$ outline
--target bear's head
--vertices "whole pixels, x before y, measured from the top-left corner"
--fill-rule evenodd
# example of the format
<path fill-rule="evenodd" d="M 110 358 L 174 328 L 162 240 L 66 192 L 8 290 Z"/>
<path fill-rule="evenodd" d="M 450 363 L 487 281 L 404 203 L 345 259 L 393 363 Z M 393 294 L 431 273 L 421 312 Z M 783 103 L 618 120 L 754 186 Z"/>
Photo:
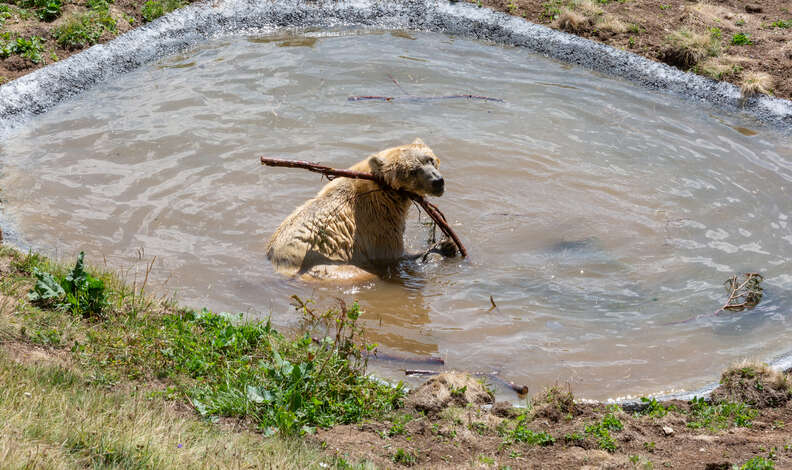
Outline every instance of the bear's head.
<path fill-rule="evenodd" d="M 422 196 L 426 195 L 441 196 L 444 191 L 444 179 L 438 170 L 439 160 L 433 151 L 419 138 L 410 144 L 387 149 L 369 157 L 368 164 L 373 174 L 382 177 L 388 185 L 395 189 L 412 192 Z"/>

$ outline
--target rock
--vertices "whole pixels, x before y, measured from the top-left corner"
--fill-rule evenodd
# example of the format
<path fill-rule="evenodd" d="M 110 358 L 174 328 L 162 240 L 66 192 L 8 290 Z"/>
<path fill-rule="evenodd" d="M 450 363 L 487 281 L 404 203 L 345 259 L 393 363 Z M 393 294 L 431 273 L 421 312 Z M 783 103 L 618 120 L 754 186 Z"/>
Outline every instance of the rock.
<path fill-rule="evenodd" d="M 672 427 L 670 426 L 663 426 L 662 429 L 664 435 L 668 436 L 672 436 L 674 433 L 674 431 Z"/>
<path fill-rule="evenodd" d="M 749 13 L 761 13 L 763 10 L 761 6 L 756 4 L 746 4 L 745 7 L 745 11 Z"/>
<path fill-rule="evenodd" d="M 459 406 L 463 407 L 469 404 L 481 405 L 493 402 L 493 396 L 485 386 L 467 374 L 456 372 L 445 372 L 428 380 L 409 395 L 406 401 L 406 406 L 428 413 L 436 413 L 450 406 Z"/>

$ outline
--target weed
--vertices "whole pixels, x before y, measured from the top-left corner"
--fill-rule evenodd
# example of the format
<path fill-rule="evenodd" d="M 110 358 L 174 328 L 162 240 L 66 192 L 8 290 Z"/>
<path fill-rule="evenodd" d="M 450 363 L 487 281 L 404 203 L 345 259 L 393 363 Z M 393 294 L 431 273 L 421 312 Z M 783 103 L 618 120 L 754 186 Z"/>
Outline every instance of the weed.
<path fill-rule="evenodd" d="M 654 452 L 656 445 L 654 441 L 647 441 L 649 442 L 644 442 L 643 445 L 644 449 L 648 451 L 649 452 Z"/>
<path fill-rule="evenodd" d="M 67 276 L 54 276 L 48 272 L 41 271 L 37 268 L 33 267 L 33 274 L 36 279 L 36 283 L 28 295 L 30 301 L 44 306 L 54 305 L 59 309 L 68 310 L 77 315 L 88 318 L 102 315 L 107 303 L 107 298 L 103 281 L 93 276 L 84 270 L 84 253 L 81 252 L 74 267 Z"/>
<path fill-rule="evenodd" d="M 547 446 L 554 444 L 555 440 L 550 434 L 540 431 L 539 432 L 528 429 L 525 426 L 525 415 L 523 415 L 518 418 L 518 422 L 514 429 L 506 432 L 505 438 L 505 442 L 524 442 L 532 445 Z"/>
<path fill-rule="evenodd" d="M 763 457 L 758 456 L 749 460 L 744 464 L 740 467 L 734 466 L 733 468 L 736 470 L 774 470 L 775 468 L 774 461 Z"/>
<path fill-rule="evenodd" d="M 81 16 L 73 18 L 54 29 L 53 36 L 58 44 L 62 47 L 71 50 L 80 49 L 97 43 L 104 32 L 115 32 L 116 28 L 116 21 L 109 15 L 109 11 L 92 11 Z"/>
<path fill-rule="evenodd" d="M 495 460 L 493 458 L 480 454 L 478 457 L 478 462 L 484 465 L 490 466 L 495 464 Z"/>
<path fill-rule="evenodd" d="M 661 418 L 665 416 L 669 411 L 674 411 L 676 408 L 672 405 L 666 407 L 659 402 L 654 398 L 648 399 L 650 398 L 642 397 L 639 400 L 647 405 L 644 409 L 640 414 L 649 416 L 653 418 Z"/>
<path fill-rule="evenodd" d="M 22 8 L 28 8 L 34 11 L 37 17 L 42 21 L 50 22 L 59 17 L 61 13 L 63 5 L 62 0 L 18 0 L 17 5 Z"/>
<path fill-rule="evenodd" d="M 709 29 L 710 35 L 712 38 L 720 40 L 722 37 L 722 31 L 720 28 L 716 27 L 712 27 L 710 28 Z"/>
<path fill-rule="evenodd" d="M 733 35 L 730 41 L 732 45 L 751 45 L 753 44 L 750 38 L 750 35 L 745 33 L 738 33 Z"/>
<path fill-rule="evenodd" d="M 417 463 L 417 459 L 416 455 L 412 452 L 408 450 L 402 448 L 398 448 L 396 452 L 392 458 L 393 462 L 407 466 L 412 466 Z"/>
<path fill-rule="evenodd" d="M 507 9 L 510 14 L 515 15 L 518 13 L 519 9 L 514 0 L 509 0 L 507 4 Z"/>
<path fill-rule="evenodd" d="M 560 16 L 563 3 L 563 0 L 548 0 L 542 4 L 543 10 L 542 17 L 551 20 L 555 20 Z"/>
<path fill-rule="evenodd" d="M 387 434 L 390 437 L 401 435 L 406 433 L 406 429 L 405 425 L 412 420 L 412 416 L 408 414 L 399 415 L 394 418 L 391 426 Z"/>
<path fill-rule="evenodd" d="M 572 432 L 574 433 L 568 433 L 564 435 L 564 441 L 567 443 L 573 443 L 578 442 L 584 440 L 584 436 L 577 432 Z"/>
<path fill-rule="evenodd" d="M 716 430 L 723 429 L 733 426 L 740 427 L 751 427 L 753 418 L 759 413 L 744 403 L 723 403 L 716 405 L 712 405 L 708 403 L 702 398 L 693 397 L 695 398 L 690 402 L 691 406 L 690 417 L 687 426 L 694 429 L 705 428 Z"/>
<path fill-rule="evenodd" d="M 609 406 L 610 413 L 606 414 L 599 423 L 592 424 L 585 427 L 585 433 L 595 438 L 599 447 L 603 450 L 610 452 L 616 451 L 616 443 L 611 435 L 610 431 L 622 431 L 623 425 L 616 415 L 619 410 L 618 405 Z"/>
<path fill-rule="evenodd" d="M 150 22 L 172 11 L 182 7 L 184 4 L 183 0 L 150 0 L 145 3 L 141 9 L 141 15 L 145 22 Z"/>
<path fill-rule="evenodd" d="M 641 26 L 635 23 L 631 23 L 628 27 L 628 31 L 635 34 L 639 34 L 643 31 L 642 30 Z"/>
<path fill-rule="evenodd" d="M 660 7 L 661 10 L 667 10 L 671 8 L 671 5 L 665 4 L 661 4 Z"/>
<path fill-rule="evenodd" d="M 28 59 L 35 64 L 43 62 L 42 52 L 44 51 L 43 44 L 43 39 L 37 36 L 32 36 L 28 38 L 18 37 L 12 39 L 11 34 L 7 32 L 0 37 L 0 58 L 6 58 L 13 54 L 16 54 Z"/>
<path fill-rule="evenodd" d="M 772 23 L 771 26 L 772 27 L 778 28 L 785 29 L 792 27 L 792 19 L 786 21 L 782 20 L 776 20 L 778 21 Z"/>
<path fill-rule="evenodd" d="M 634 37 L 630 36 L 628 40 L 628 44 L 630 48 L 634 47 L 636 42 Z"/>
<path fill-rule="evenodd" d="M 746 24 L 745 20 L 743 19 L 739 19 L 735 21 L 735 25 L 738 26 L 742 26 Z"/>
<path fill-rule="evenodd" d="M 12 17 L 12 13 L 10 8 L 6 5 L 4 4 L 0 4 L 0 27 L 4 24 L 6 20 Z"/>
<path fill-rule="evenodd" d="M 451 386 L 449 391 L 451 396 L 454 397 L 464 397 L 467 390 L 467 386 L 466 385 L 461 387 L 457 387 Z"/>

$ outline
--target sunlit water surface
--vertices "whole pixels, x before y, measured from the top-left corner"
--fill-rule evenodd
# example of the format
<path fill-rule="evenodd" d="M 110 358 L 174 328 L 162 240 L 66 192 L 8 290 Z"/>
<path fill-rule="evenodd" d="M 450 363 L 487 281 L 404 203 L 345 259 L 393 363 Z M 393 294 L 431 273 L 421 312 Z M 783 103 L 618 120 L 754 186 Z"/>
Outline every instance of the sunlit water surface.
<path fill-rule="evenodd" d="M 601 398 L 695 388 L 715 379 L 725 365 L 744 356 L 766 359 L 787 349 L 792 301 L 792 141 L 750 122 L 512 48 L 432 34 L 349 31 L 286 37 L 243 37 L 216 41 L 129 73 L 54 109 L 0 145 L 4 210 L 22 245 L 71 260 L 82 249 L 94 263 L 128 267 L 127 279 L 141 283 L 143 261 L 157 257 L 149 284 L 191 306 L 269 316 L 284 329 L 297 323 L 288 298 L 294 293 L 328 307 L 339 297 L 360 299 L 372 339 L 388 354 L 400 357 L 443 357 L 448 368 L 490 372 L 538 391 L 543 385 L 570 381 L 578 396 Z M 265 257 L 266 241 L 286 215 L 321 188 L 319 176 L 303 171 L 260 167 L 260 154 L 348 166 L 377 150 L 411 141 L 418 135 L 438 154 L 447 184 L 445 197 L 435 201 L 450 219 L 471 253 L 469 258 L 404 266 L 392 279 L 354 287 L 311 287 L 276 275 Z M 722 284 L 733 272 L 758 271 L 765 275 L 766 297 L 757 309 L 739 314 L 711 315 L 727 298 Z M 350 95 L 433 96 L 458 93 L 497 97 L 505 102 L 454 100 L 419 102 L 349 102 Z M 413 210 L 406 239 L 413 250 L 424 248 L 427 234 Z M 373 367 L 381 375 L 403 379 L 401 368 L 425 368 L 421 364 L 379 361 Z"/>

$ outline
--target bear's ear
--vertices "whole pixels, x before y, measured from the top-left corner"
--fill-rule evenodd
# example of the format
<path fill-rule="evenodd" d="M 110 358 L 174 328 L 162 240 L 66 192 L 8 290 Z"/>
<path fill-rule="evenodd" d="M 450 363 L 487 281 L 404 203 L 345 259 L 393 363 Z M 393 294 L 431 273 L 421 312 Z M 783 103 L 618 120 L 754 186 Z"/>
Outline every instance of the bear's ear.
<path fill-rule="evenodd" d="M 426 145 L 422 139 L 420 138 L 416 138 L 412 143 L 412 145 Z"/>
<path fill-rule="evenodd" d="M 383 159 L 377 155 L 372 155 L 368 160 L 369 166 L 374 174 L 381 174 L 385 163 Z"/>

